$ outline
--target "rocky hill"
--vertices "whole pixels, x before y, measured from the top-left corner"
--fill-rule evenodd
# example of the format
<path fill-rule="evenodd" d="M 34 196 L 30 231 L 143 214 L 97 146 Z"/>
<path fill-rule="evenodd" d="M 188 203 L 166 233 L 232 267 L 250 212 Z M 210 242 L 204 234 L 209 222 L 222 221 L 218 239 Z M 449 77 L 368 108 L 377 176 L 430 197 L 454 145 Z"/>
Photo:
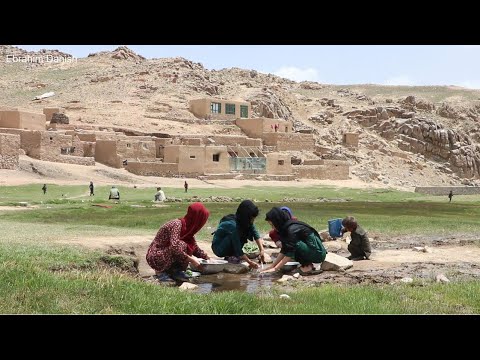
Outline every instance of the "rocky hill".
<path fill-rule="evenodd" d="M 21 108 L 38 111 L 48 106 L 60 106 L 65 108 L 71 124 L 89 124 L 115 126 L 156 133 L 185 134 L 207 133 L 240 134 L 240 128 L 211 122 L 200 123 L 188 110 L 188 100 L 208 96 L 226 99 L 251 101 L 254 115 L 291 120 L 296 131 L 313 131 L 317 144 L 324 148 L 323 158 L 347 159 L 352 167 L 351 176 L 366 182 L 380 182 L 387 186 L 408 187 L 419 185 L 480 185 L 480 91 L 454 87 L 419 87 L 363 85 L 330 85 L 311 82 L 296 82 L 270 74 L 238 68 L 207 70 L 200 64 L 181 58 L 145 59 L 124 46 L 113 51 L 96 53 L 74 61 L 46 62 L 40 63 L 0 62 L 0 106 Z M 55 50 L 44 50 L 33 53 L 11 46 L 0 46 L 0 56 L 50 55 L 65 58 L 70 56 Z M 345 131 L 361 133 L 359 148 L 346 148 L 342 142 Z M 55 96 L 40 100 L 33 100 L 35 96 L 54 91 Z M 302 158 L 313 156 L 298 152 L 291 155 Z"/>

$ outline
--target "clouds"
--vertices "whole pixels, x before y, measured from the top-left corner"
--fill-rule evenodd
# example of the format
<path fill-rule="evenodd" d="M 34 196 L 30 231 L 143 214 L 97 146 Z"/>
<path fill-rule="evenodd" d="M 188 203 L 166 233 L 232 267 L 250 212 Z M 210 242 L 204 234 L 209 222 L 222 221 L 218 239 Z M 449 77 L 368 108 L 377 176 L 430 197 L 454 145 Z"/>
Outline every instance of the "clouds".
<path fill-rule="evenodd" d="M 470 89 L 480 89 L 480 80 L 468 80 L 460 82 L 450 81 L 442 83 L 420 83 L 414 80 L 410 77 L 405 75 L 398 76 L 394 76 L 387 79 L 383 84 L 384 85 L 410 86 L 448 86 L 450 85 L 462 87 Z"/>
<path fill-rule="evenodd" d="M 274 74 L 281 77 L 296 81 L 314 81 L 318 82 L 319 80 L 318 73 L 317 69 L 313 68 L 301 68 L 293 66 L 283 66 L 275 71 Z"/>
<path fill-rule="evenodd" d="M 408 76 L 406 75 L 400 75 L 398 76 L 394 76 L 387 79 L 383 84 L 386 85 L 404 85 L 411 86 L 416 85 L 416 82 Z"/>

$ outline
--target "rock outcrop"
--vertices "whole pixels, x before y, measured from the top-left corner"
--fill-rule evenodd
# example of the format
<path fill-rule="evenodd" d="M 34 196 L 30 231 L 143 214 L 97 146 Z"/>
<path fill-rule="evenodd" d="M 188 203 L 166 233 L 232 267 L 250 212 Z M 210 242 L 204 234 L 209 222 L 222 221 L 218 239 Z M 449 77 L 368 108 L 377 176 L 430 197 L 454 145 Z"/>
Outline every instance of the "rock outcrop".
<path fill-rule="evenodd" d="M 252 111 L 255 117 L 278 118 L 287 120 L 291 120 L 292 116 L 292 112 L 288 106 L 278 95 L 271 91 L 266 89 L 266 90 L 259 92 L 248 98 L 245 100 L 251 102 L 252 107 Z"/>
<path fill-rule="evenodd" d="M 409 152 L 421 154 L 430 159 L 448 162 L 452 171 L 462 177 L 480 178 L 480 146 L 473 143 L 469 136 L 461 132 L 450 129 L 445 129 L 443 125 L 424 117 L 415 118 L 416 114 L 405 109 L 401 109 L 394 107 L 378 107 L 365 110 L 356 110 L 343 114 L 349 118 L 356 119 L 361 126 L 370 127 L 388 140 L 397 140 L 399 149 Z"/>

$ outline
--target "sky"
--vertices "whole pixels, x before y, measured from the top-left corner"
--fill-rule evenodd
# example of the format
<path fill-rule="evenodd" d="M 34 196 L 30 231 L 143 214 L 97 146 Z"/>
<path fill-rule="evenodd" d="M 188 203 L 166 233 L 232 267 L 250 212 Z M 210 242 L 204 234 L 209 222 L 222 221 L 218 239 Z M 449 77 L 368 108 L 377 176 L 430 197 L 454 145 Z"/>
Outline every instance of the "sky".
<path fill-rule="evenodd" d="M 309 80 L 327 84 L 347 85 L 354 84 L 409 85 L 415 86 L 430 85 L 453 85 L 476 89 L 480 89 L 480 45 L 126 45 L 135 52 L 147 58 L 182 57 L 195 62 L 199 62 L 209 70 L 235 67 L 274 74 L 297 81 Z M 14 45 L 26 50 L 57 49 L 79 58 L 95 52 L 113 50 L 120 45 Z"/>

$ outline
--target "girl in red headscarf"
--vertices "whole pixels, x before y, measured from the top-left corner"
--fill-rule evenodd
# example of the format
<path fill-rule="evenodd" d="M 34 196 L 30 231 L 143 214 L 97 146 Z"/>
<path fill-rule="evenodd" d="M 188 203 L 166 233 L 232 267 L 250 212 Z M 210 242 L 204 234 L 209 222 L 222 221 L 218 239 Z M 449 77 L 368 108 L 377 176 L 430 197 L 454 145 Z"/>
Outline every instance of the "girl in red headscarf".
<path fill-rule="evenodd" d="M 198 247 L 194 236 L 205 224 L 209 216 L 209 212 L 202 203 L 196 202 L 189 206 L 185 217 L 172 220 L 164 224 L 158 231 L 147 252 L 146 257 L 147 262 L 155 271 L 157 276 L 160 280 L 167 281 L 172 279 L 186 281 L 189 280 L 184 271 L 187 269 L 189 263 L 195 267 L 201 269 L 201 264 L 192 255 L 198 258 L 209 259 L 208 255 Z"/>

